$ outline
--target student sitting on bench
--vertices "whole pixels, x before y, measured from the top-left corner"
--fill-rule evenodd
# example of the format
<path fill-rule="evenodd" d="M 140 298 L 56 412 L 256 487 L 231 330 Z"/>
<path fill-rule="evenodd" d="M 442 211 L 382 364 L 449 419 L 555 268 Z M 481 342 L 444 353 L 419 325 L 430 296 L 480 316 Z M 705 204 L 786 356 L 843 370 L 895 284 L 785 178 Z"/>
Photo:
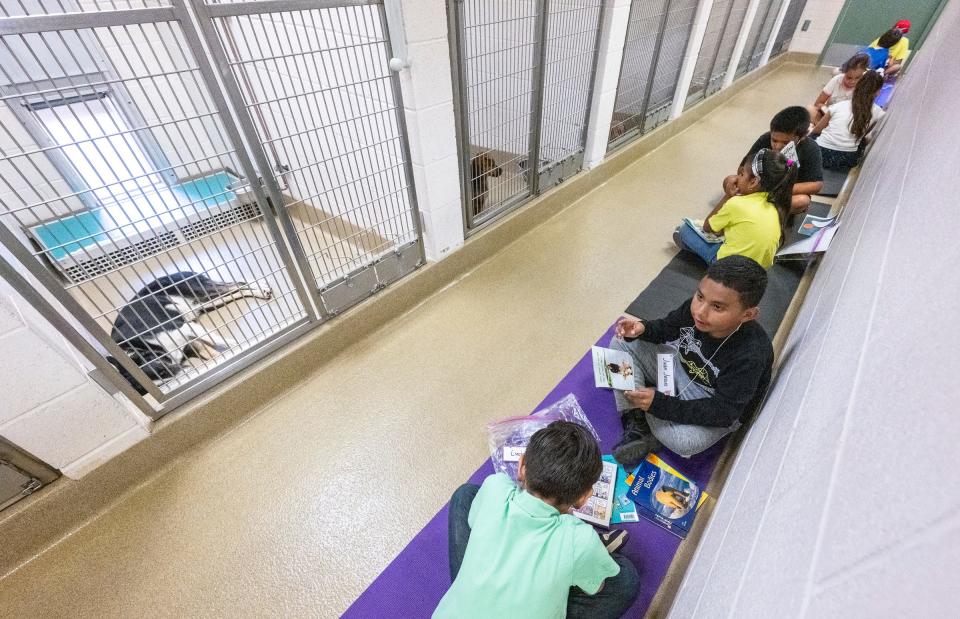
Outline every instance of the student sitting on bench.
<path fill-rule="evenodd" d="M 762 149 L 746 156 L 740 165 L 734 186 L 730 187 L 725 183 L 727 193 L 701 225 L 704 233 L 723 234 L 723 242 L 709 242 L 686 221 L 674 232 L 674 241 L 679 248 L 694 252 L 709 264 L 730 255 L 742 255 L 753 259 L 766 269 L 773 265 L 775 255 L 785 235 L 791 200 L 791 192 L 797 172 L 796 162 L 771 149 Z"/>
<path fill-rule="evenodd" d="M 825 108 L 823 117 L 816 126 L 814 131 L 820 133 L 815 141 L 822 153 L 824 167 L 831 170 L 847 170 L 857 165 L 861 156 L 861 144 L 885 115 L 885 111 L 873 102 L 883 85 L 883 79 L 878 73 L 871 71 L 864 75 L 856 86 L 853 98 Z"/>
<path fill-rule="evenodd" d="M 771 119 L 769 131 L 758 138 L 748 152 L 752 153 L 764 148 L 780 151 L 792 141 L 795 145 L 799 169 L 793 186 L 790 213 L 806 212 L 811 202 L 811 197 L 822 189 L 823 177 L 820 151 L 808 136 L 811 120 L 810 115 L 806 108 L 799 106 L 791 106 L 780 111 Z M 723 187 L 725 195 L 733 195 L 736 178 L 736 174 L 724 178 Z"/>
<path fill-rule="evenodd" d="M 706 450 L 726 435 L 737 430 L 761 401 L 770 381 L 773 353 L 770 338 L 755 320 L 767 281 L 766 271 L 754 261 L 742 256 L 730 256 L 717 261 L 709 267 L 692 298 L 664 318 L 657 320 L 619 319 L 610 348 L 627 352 L 634 358 L 638 384 L 648 385 L 632 391 L 613 391 L 624 429 L 622 439 L 613 449 L 614 456 L 628 471 L 661 445 L 680 455 L 688 457 Z M 672 396 L 655 390 L 658 383 L 657 354 L 666 350 L 673 354 L 674 383 Z"/>
<path fill-rule="evenodd" d="M 470 618 L 550 617 L 619 618 L 631 607 L 639 591 L 639 575 L 630 560 L 614 552 L 626 542 L 626 531 L 612 531 L 600 535 L 588 524 L 568 512 L 573 507 L 580 507 L 589 499 L 602 470 L 600 449 L 590 432 L 579 424 L 559 420 L 534 433 L 520 462 L 518 475 L 521 488 L 503 473 L 488 476 L 481 486 L 465 484 L 454 493 L 449 510 L 449 556 L 452 585 L 440 602 L 433 617 Z"/>

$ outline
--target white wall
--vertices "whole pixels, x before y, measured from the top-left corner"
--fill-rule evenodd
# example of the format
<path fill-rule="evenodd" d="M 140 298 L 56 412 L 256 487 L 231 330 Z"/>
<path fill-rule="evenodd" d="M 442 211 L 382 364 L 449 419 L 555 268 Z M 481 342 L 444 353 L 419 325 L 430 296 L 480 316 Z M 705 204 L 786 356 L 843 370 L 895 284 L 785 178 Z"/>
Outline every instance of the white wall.
<path fill-rule="evenodd" d="M 821 265 L 784 350 L 783 363 L 766 404 L 740 451 L 670 613 L 670 617 L 955 617 L 957 567 L 960 556 L 960 485 L 956 480 L 960 422 L 957 412 L 960 385 L 955 378 L 960 335 L 954 325 L 960 288 L 960 249 L 955 241 L 956 202 L 952 188 L 953 172 L 960 168 L 960 126 L 954 121 L 960 82 L 942 77 L 960 74 L 954 43 L 960 35 L 960 3 L 951 2 L 894 94 L 888 121 L 867 159 L 843 216 L 842 227 Z"/>
<path fill-rule="evenodd" d="M 31 307 L 4 280 L 0 279 L 0 391 L 3 395 L 0 411 L 0 435 L 70 477 L 78 478 L 148 435 L 146 418 L 113 398 L 87 376 L 85 360 Z"/>
<path fill-rule="evenodd" d="M 821 53 L 840 14 L 844 4 L 844 0 L 808 0 L 804 9 L 790 45 L 789 51 L 819 54 Z M 800 31 L 803 25 L 809 19 L 811 23 L 807 31 Z"/>

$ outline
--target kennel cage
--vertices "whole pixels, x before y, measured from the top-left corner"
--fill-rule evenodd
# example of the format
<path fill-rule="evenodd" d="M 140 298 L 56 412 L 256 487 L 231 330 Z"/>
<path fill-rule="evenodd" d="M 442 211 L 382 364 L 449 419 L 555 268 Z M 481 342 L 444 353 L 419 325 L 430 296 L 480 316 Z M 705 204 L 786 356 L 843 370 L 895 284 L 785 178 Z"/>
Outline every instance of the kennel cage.
<path fill-rule="evenodd" d="M 625 41 L 624 50 L 608 141 L 608 150 L 622 145 L 652 130 L 668 120 L 688 42 L 693 26 L 698 0 L 654 0 L 649 2 L 634 2 L 631 7 Z"/>
<path fill-rule="evenodd" d="M 736 40 L 742 28 L 749 0 L 716 0 L 712 6 L 703 42 L 699 51 L 686 101 L 685 108 L 697 103 L 720 89 L 727 70 Z"/>
<path fill-rule="evenodd" d="M 800 20 L 806 5 L 806 0 L 784 0 L 789 2 L 781 27 L 777 33 L 770 57 L 779 56 L 788 50 L 800 22 Z"/>
<path fill-rule="evenodd" d="M 734 76 L 738 78 L 758 67 L 763 56 L 765 48 L 773 32 L 783 0 L 773 0 L 760 4 L 756 13 Z"/>
<path fill-rule="evenodd" d="M 391 53 L 382 1 L 281 0 L 203 4 L 198 0 L 126 0 L 121 4 L 88 0 L 0 0 L 0 241 L 42 287 L 41 300 L 61 307 L 101 354 L 112 358 L 123 376 L 149 399 L 137 404 L 154 414 L 171 408 L 414 270 L 424 261 L 397 76 L 387 68 Z M 150 285 L 150 294 L 181 295 L 183 287 L 155 283 L 182 271 L 195 283 L 203 275 L 217 281 L 245 282 L 263 293 L 259 299 L 205 298 L 201 308 L 172 305 L 160 311 L 140 302 L 137 332 L 117 334 L 117 315 Z M 173 375 L 158 375 L 130 348 L 145 341 L 167 353 L 170 340 L 193 356 L 177 364 Z M 203 345 L 207 340 L 218 343 L 215 352 Z M 109 380 L 123 384 L 115 370 Z"/>
<path fill-rule="evenodd" d="M 455 107 L 465 223 L 468 233 L 581 170 L 603 9 L 603 0 L 450 0 L 449 11 Z"/>

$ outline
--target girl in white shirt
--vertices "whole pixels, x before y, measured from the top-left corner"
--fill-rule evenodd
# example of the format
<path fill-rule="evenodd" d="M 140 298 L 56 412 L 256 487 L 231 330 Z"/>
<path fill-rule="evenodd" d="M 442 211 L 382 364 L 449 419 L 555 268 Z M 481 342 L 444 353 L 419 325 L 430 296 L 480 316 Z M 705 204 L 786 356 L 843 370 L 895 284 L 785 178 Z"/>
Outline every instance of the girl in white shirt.
<path fill-rule="evenodd" d="M 808 107 L 813 124 L 817 122 L 823 117 L 823 107 L 851 99 L 856 85 L 869 68 L 871 58 L 865 53 L 861 52 L 848 59 L 840 68 L 840 73 L 832 78 L 827 83 L 813 105 Z"/>
<path fill-rule="evenodd" d="M 874 129 L 885 113 L 874 101 L 883 85 L 883 79 L 877 72 L 871 71 L 863 76 L 856 85 L 852 99 L 834 104 L 825 108 L 823 117 L 814 128 L 814 133 L 820 133 L 816 141 L 821 150 L 824 169 L 845 170 L 858 165 L 861 154 L 861 145 L 865 137 Z"/>

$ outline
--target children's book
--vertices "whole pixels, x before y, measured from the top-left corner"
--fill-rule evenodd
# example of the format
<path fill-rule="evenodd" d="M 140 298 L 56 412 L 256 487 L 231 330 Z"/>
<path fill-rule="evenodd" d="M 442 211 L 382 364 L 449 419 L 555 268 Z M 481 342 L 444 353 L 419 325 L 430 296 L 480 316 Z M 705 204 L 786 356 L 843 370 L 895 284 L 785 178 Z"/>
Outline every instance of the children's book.
<path fill-rule="evenodd" d="M 604 461 L 600 479 L 593 485 L 593 494 L 581 508 L 572 510 L 572 513 L 587 522 L 609 528 L 614 509 L 614 500 L 615 484 L 619 468 L 615 462 Z"/>
<path fill-rule="evenodd" d="M 625 352 L 594 346 L 592 352 L 595 381 L 597 387 L 621 390 L 632 390 L 636 388 L 633 360 L 629 354 Z"/>
<path fill-rule="evenodd" d="M 628 496 L 636 503 L 638 515 L 656 524 L 682 538 L 687 537 L 697 512 L 702 506 L 708 497 L 695 483 L 653 454 L 649 454 L 645 461 L 641 463 L 633 479 Z"/>
<path fill-rule="evenodd" d="M 820 217 L 808 214 L 801 223 L 798 232 L 801 235 L 806 236 L 810 236 L 826 227 L 831 226 L 836 221 L 836 217 Z"/>
<path fill-rule="evenodd" d="M 840 225 L 840 221 L 834 221 L 813 232 L 807 237 L 783 247 L 777 252 L 776 257 L 796 257 L 803 258 L 812 254 L 827 251 Z"/>
<path fill-rule="evenodd" d="M 795 142 L 791 141 L 783 147 L 780 152 L 789 160 L 792 160 L 799 170 L 800 165 L 799 158 Z"/>
<path fill-rule="evenodd" d="M 704 220 L 698 219 L 684 218 L 683 223 L 691 228 L 705 241 L 709 243 L 723 243 L 724 239 L 723 235 L 718 235 L 706 232 L 703 230 Z"/>
<path fill-rule="evenodd" d="M 632 474 L 636 470 L 628 472 L 616 462 L 612 455 L 604 455 L 603 459 L 605 463 L 609 463 L 617 467 L 616 474 L 616 482 L 614 487 L 613 514 L 612 512 L 611 524 L 616 524 L 639 521 L 635 503 L 628 496 L 630 486 L 633 480 Z"/>

